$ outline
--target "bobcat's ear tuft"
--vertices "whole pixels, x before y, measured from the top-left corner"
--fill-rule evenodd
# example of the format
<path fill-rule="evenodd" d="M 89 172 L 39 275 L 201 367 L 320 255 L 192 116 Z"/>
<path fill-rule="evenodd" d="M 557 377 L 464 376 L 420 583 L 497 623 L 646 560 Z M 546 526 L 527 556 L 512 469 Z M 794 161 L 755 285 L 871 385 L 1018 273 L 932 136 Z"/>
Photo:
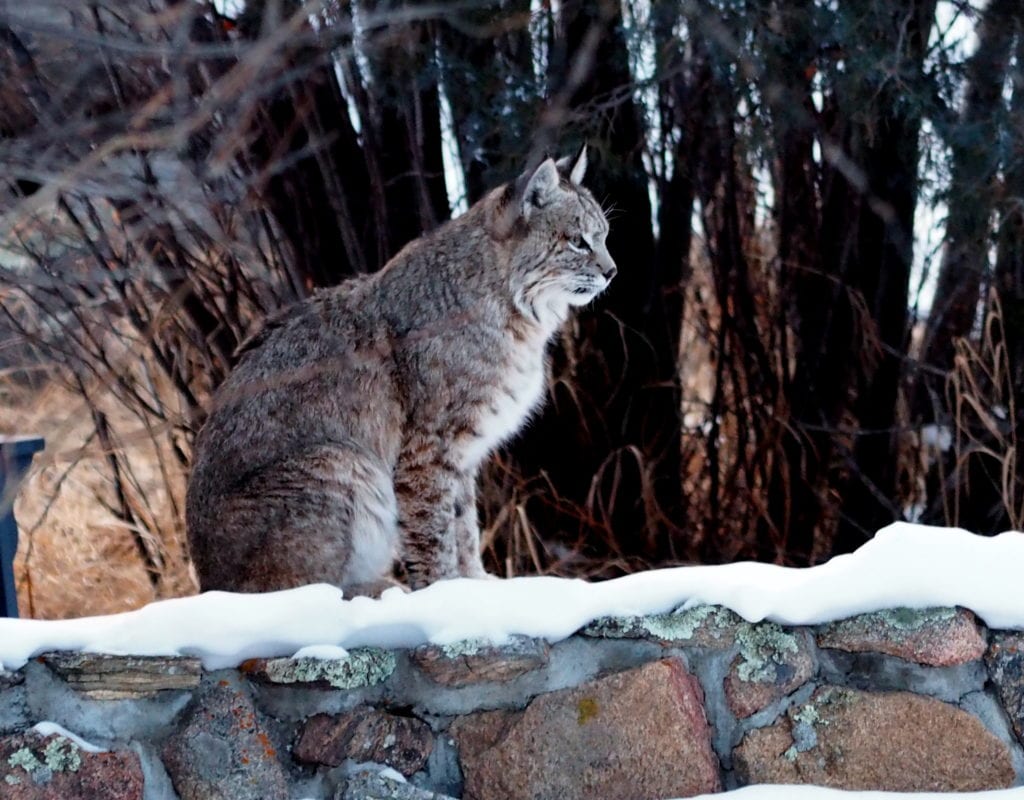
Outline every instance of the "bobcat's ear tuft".
<path fill-rule="evenodd" d="M 548 205 L 558 188 L 560 179 L 557 167 L 554 161 L 549 158 L 539 165 L 528 179 L 522 193 L 522 213 L 524 218 L 528 220 L 532 211 Z"/>
<path fill-rule="evenodd" d="M 581 148 L 575 159 L 567 156 L 561 159 L 557 162 L 557 167 L 562 174 L 566 174 L 571 182 L 577 185 L 581 185 L 588 165 L 587 150 L 587 146 L 585 143 Z"/>

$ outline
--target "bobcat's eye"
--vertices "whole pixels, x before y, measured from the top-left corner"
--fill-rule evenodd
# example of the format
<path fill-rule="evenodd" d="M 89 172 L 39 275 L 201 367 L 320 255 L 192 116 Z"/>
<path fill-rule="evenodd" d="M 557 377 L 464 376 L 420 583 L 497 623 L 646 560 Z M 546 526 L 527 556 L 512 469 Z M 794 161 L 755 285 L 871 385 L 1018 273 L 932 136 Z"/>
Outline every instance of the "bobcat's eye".
<path fill-rule="evenodd" d="M 578 253 L 585 254 L 591 252 L 591 247 L 580 234 L 573 234 L 568 240 L 568 246 L 574 251 Z"/>

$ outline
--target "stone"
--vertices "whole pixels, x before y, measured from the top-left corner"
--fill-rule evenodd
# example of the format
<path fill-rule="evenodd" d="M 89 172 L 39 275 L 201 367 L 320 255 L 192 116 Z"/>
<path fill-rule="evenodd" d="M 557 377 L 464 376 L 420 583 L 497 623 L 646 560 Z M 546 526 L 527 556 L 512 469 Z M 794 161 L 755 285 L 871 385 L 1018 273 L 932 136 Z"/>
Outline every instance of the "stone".
<path fill-rule="evenodd" d="M 811 784 L 847 790 L 875 790 L 897 792 L 960 792 L 1007 788 L 1014 783 L 1015 775 L 1008 748 L 973 715 L 935 699 L 904 692 L 875 693 L 830 686 L 818 689 L 808 702 L 791 708 L 775 725 L 748 732 L 732 754 L 739 783 Z"/>
<path fill-rule="evenodd" d="M 24 670 L 12 671 L 6 670 L 0 667 L 0 691 L 22 684 L 24 681 Z"/>
<path fill-rule="evenodd" d="M 307 720 L 293 749 L 293 757 L 302 762 L 334 767 L 341 765 L 347 758 L 357 762 L 373 762 L 387 765 L 408 777 L 422 769 L 434 747 L 433 735 L 428 724 L 418 719 L 399 716 L 364 706 L 340 715 L 317 714 Z"/>
<path fill-rule="evenodd" d="M 397 662 L 393 652 L 377 648 L 361 648 L 350 650 L 345 658 L 323 659 L 307 657 L 295 658 L 251 659 L 241 665 L 240 670 L 255 681 L 268 684 L 297 684 L 313 688 L 353 689 L 371 686 L 384 682 L 394 672 Z"/>
<path fill-rule="evenodd" d="M 748 624 L 744 622 L 735 635 L 740 650 L 723 682 L 728 707 L 739 718 L 746 718 L 796 690 L 813 677 L 815 669 L 813 654 L 806 635 L 800 631 L 788 631 L 773 623 Z"/>
<path fill-rule="evenodd" d="M 986 644 L 973 613 L 965 609 L 956 608 L 906 609 L 901 608 L 864 614 L 825 625 L 817 634 L 819 647 L 843 650 L 849 652 L 875 652 L 894 656 L 928 666 L 952 666 L 978 660 L 985 654 Z"/>
<path fill-rule="evenodd" d="M 201 661 L 195 657 L 127 656 L 71 652 L 55 652 L 42 655 L 40 659 L 72 688 L 91 698 L 104 700 L 143 697 L 165 690 L 192 690 L 199 686 L 202 675 Z"/>
<path fill-rule="evenodd" d="M 250 699 L 239 691 L 222 682 L 197 696 L 183 713 L 176 728 L 163 747 L 162 758 L 175 789 L 183 800 L 287 800 L 289 794 L 284 770 L 277 756 L 277 750 Z"/>
<path fill-rule="evenodd" d="M 453 722 L 450 732 L 457 744 L 465 782 L 464 800 L 486 800 L 499 797 L 528 797 L 535 800 L 592 800 L 691 796 L 720 790 L 719 764 L 711 745 L 700 685 L 678 658 L 669 658 L 594 680 L 574 688 L 537 696 L 524 711 L 494 711 L 468 715 Z"/>
<path fill-rule="evenodd" d="M 526 636 L 512 636 L 506 644 L 495 645 L 484 641 L 468 640 L 448 645 L 426 645 L 415 648 L 410 654 L 411 660 L 434 682 L 447 687 L 460 687 L 483 682 L 496 681 L 501 683 L 542 667 L 548 663 L 550 648 L 546 641 Z"/>
<path fill-rule="evenodd" d="M 89 752 L 79 747 L 74 741 L 58 734 L 43 736 L 34 731 L 0 738 L 0 796 L 5 800 L 143 800 L 143 773 L 138 756 L 130 752 Z"/>
<path fill-rule="evenodd" d="M 703 605 L 688 609 L 655 615 L 598 618 L 580 632 L 589 637 L 617 639 L 638 639 L 655 641 L 665 646 L 696 646 L 714 649 L 727 649 L 733 645 L 736 631 L 743 619 L 723 606 Z"/>
<path fill-rule="evenodd" d="M 1015 632 L 999 632 L 993 634 L 991 644 L 985 656 L 989 677 L 995 688 L 1001 704 L 1011 722 L 1015 733 L 1019 741 L 1024 745 L 1024 634 Z"/>
<path fill-rule="evenodd" d="M 367 771 L 361 771 L 349 777 L 335 795 L 335 800 L 455 800 L 449 796 L 433 792 L 391 779 L 378 773 Z"/>

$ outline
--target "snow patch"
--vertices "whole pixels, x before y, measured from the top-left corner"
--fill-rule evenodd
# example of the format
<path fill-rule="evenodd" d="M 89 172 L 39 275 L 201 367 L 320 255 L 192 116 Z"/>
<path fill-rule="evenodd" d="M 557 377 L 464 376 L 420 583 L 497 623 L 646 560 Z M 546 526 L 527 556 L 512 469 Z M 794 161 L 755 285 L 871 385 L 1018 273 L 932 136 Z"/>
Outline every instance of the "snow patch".
<path fill-rule="evenodd" d="M 292 656 L 293 659 L 297 659 L 306 658 L 318 660 L 341 660 L 349 658 L 349 652 L 345 649 L 336 645 L 310 645 L 297 650 Z"/>
<path fill-rule="evenodd" d="M 749 562 L 655 570 L 597 583 L 548 576 L 494 580 L 459 579 L 443 581 L 416 592 L 387 591 L 378 599 L 358 597 L 346 601 L 337 587 L 320 584 L 279 592 L 246 595 L 218 592 L 157 602 L 135 611 L 108 616 L 59 621 L 0 619 L 0 668 L 17 669 L 41 652 L 65 650 L 131 655 L 198 655 L 208 670 L 233 667 L 250 658 L 291 656 L 304 648 L 325 646 L 347 649 L 359 647 L 410 648 L 426 643 L 450 644 L 471 638 L 500 644 L 517 634 L 559 642 L 599 618 L 651 615 L 708 604 L 725 606 L 752 623 L 767 620 L 786 625 L 813 625 L 883 609 L 961 606 L 972 610 L 991 628 L 1024 629 L 1024 533 L 1010 532 L 987 538 L 959 529 L 893 523 L 853 554 L 837 556 L 824 565 L 801 569 Z"/>
<path fill-rule="evenodd" d="M 949 800 L 954 797 L 958 800 L 1024 800 L 1024 788 L 962 793 L 899 793 L 872 791 L 847 791 L 807 785 L 756 785 L 723 793 L 693 797 L 689 800 L 726 800 L 730 798 L 737 800 L 918 800 Z"/>
<path fill-rule="evenodd" d="M 50 721 L 42 721 L 33 726 L 32 730 L 44 737 L 46 737 L 56 734 L 74 743 L 80 750 L 90 753 L 104 753 L 110 751 L 92 744 L 58 724 Z"/>

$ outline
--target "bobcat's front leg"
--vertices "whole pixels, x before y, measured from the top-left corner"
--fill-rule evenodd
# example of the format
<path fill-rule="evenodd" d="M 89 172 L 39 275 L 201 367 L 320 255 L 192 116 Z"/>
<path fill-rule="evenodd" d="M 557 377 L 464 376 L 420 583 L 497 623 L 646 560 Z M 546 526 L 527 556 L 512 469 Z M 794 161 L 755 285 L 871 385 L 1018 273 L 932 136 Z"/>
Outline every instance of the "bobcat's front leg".
<path fill-rule="evenodd" d="M 456 500 L 459 487 L 459 470 L 447 455 L 439 437 L 416 433 L 404 442 L 395 472 L 394 483 L 398 506 L 398 521 L 403 543 L 403 559 L 410 587 L 414 589 L 422 588 L 438 580 L 459 576 L 458 555 L 454 524 Z"/>
<path fill-rule="evenodd" d="M 455 531 L 459 574 L 464 577 L 477 578 L 491 577 L 482 564 L 480 546 L 480 539 L 477 514 L 476 491 L 477 474 L 475 469 L 464 471 L 460 474 L 455 506 Z"/>

